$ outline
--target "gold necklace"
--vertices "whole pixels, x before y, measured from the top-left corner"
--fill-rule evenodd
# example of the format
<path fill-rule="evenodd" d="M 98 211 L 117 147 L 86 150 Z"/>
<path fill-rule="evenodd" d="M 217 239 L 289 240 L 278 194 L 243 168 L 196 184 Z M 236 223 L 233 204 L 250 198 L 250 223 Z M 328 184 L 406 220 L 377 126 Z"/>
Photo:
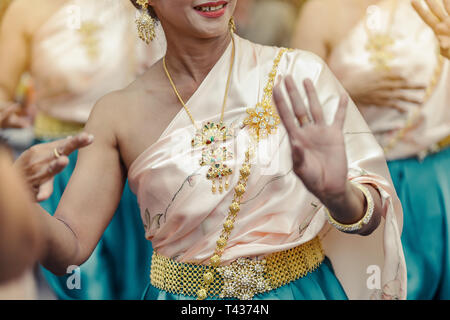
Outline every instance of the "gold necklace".
<path fill-rule="evenodd" d="M 259 128 L 264 119 L 257 123 L 253 122 L 253 113 L 256 108 L 266 108 L 265 112 L 269 112 L 274 109 L 270 102 L 279 64 L 285 52 L 290 51 L 284 48 L 279 50 L 270 73 L 268 82 L 264 90 L 264 95 L 261 103 L 258 103 L 256 107 L 247 109 L 248 116 L 244 122 L 251 129 L 250 133 L 254 138 L 245 154 L 245 160 L 239 172 L 239 180 L 234 190 L 234 194 L 232 202 L 228 209 L 228 213 L 219 237 L 216 242 L 216 247 L 214 253 L 210 259 L 210 270 L 200 269 L 198 279 L 201 283 L 200 289 L 197 292 L 197 300 L 205 300 L 209 294 L 217 288 L 214 288 L 214 279 L 220 274 L 224 281 L 224 283 L 220 297 L 236 297 L 240 299 L 251 299 L 254 294 L 264 292 L 270 289 L 270 285 L 262 276 L 263 270 L 256 270 L 250 259 L 239 259 L 233 263 L 228 267 L 219 267 L 222 261 L 222 257 L 235 224 L 237 216 L 241 209 L 240 205 L 247 188 L 247 184 L 251 171 L 252 164 L 251 159 L 255 148 L 260 139 L 268 137 L 260 133 Z M 255 277 L 256 286 L 248 285 L 248 277 Z M 269 133 L 275 132 L 277 127 L 273 126 Z M 234 270 L 241 270 L 237 274 L 233 274 Z M 278 115 L 276 115 L 278 125 L 280 123 Z"/>
<path fill-rule="evenodd" d="M 233 130 L 228 128 L 223 122 L 229 88 L 231 81 L 231 77 L 235 59 L 235 42 L 231 31 L 232 47 L 232 51 L 231 60 L 222 108 L 221 115 L 219 123 L 209 122 L 202 125 L 202 127 L 198 127 L 189 109 L 183 100 L 177 89 L 175 84 L 168 70 L 165 57 L 163 59 L 163 67 L 175 94 L 188 115 L 196 130 L 194 137 L 191 142 L 192 147 L 202 147 L 202 157 L 199 162 L 201 166 L 210 166 L 206 176 L 207 179 L 212 181 L 212 193 L 217 193 L 216 182 L 218 180 L 218 188 L 220 193 L 223 193 L 224 186 L 227 191 L 229 188 L 229 176 L 234 172 L 224 162 L 233 158 L 232 152 L 231 154 L 224 145 L 221 149 L 218 143 L 224 142 L 233 135 Z M 225 186 L 223 184 L 223 178 L 225 178 Z"/>
<path fill-rule="evenodd" d="M 390 69 L 389 62 L 395 57 L 393 53 L 389 49 L 393 44 L 394 46 L 395 41 L 391 34 L 391 31 L 398 5 L 398 0 L 393 0 L 391 7 L 388 26 L 387 30 L 384 32 L 373 32 L 368 25 L 368 18 L 367 16 L 364 24 L 365 30 L 368 37 L 365 48 L 370 54 L 370 62 L 375 65 L 376 69 L 380 71 L 389 71 Z M 380 13 L 380 9 L 377 5 L 373 5 L 368 7 L 367 12 L 369 14 L 375 14 L 375 12 L 370 13 L 372 7 L 377 9 Z"/>

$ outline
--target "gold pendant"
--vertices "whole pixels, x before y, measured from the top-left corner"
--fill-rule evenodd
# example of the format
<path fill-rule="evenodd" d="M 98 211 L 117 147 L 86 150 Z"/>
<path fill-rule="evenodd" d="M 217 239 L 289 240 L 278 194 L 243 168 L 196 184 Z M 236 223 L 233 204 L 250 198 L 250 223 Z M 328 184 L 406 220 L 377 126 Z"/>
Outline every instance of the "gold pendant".
<path fill-rule="evenodd" d="M 192 141 L 192 147 L 202 147 L 202 157 L 199 162 L 201 166 L 209 166 L 206 176 L 207 179 L 212 181 L 212 193 L 216 193 L 218 188 L 219 193 L 229 189 L 229 177 L 234 171 L 223 162 L 233 159 L 233 154 L 222 143 L 233 136 L 233 130 L 230 130 L 227 126 L 222 123 L 207 122 L 196 133 Z"/>
<path fill-rule="evenodd" d="M 374 64 L 377 70 L 386 71 L 390 70 L 389 63 L 393 58 L 394 60 L 394 55 L 389 49 L 395 42 L 393 38 L 388 34 L 377 33 L 377 34 L 370 35 L 366 44 L 366 49 L 370 54 L 370 62 Z"/>

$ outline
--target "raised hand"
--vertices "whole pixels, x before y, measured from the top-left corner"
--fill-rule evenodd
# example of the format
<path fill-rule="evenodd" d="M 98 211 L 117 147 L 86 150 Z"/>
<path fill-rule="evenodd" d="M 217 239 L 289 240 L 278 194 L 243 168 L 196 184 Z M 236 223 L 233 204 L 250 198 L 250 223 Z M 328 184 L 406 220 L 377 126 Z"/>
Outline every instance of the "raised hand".
<path fill-rule="evenodd" d="M 423 1 L 412 0 L 412 5 L 416 11 L 420 16 L 426 24 L 432 28 L 439 42 L 440 47 L 440 51 L 443 56 L 450 59 L 450 0 L 443 0 L 443 2 L 440 0 L 425 0 L 425 6 L 421 5 Z"/>
<path fill-rule="evenodd" d="M 32 122 L 31 118 L 27 115 L 21 115 L 22 107 L 18 104 L 14 103 L 4 108 L 0 108 L 0 128 L 25 128 L 31 126 Z"/>
<path fill-rule="evenodd" d="M 294 172 L 302 181 L 306 188 L 325 204 L 331 198 L 345 195 L 347 188 L 347 177 L 348 169 L 343 132 L 343 128 L 348 100 L 346 94 L 341 97 L 334 121 L 330 126 L 325 123 L 323 111 L 313 84 L 309 79 L 303 82 L 309 103 L 312 119 L 309 118 L 302 98 L 292 78 L 288 76 L 285 80 L 286 87 L 295 115 L 290 111 L 278 85 L 274 90 L 274 100 L 281 119 L 287 131 L 291 146 Z"/>
<path fill-rule="evenodd" d="M 399 76 L 392 74 L 373 73 L 367 76 L 362 82 L 360 77 L 347 77 L 342 80 L 342 84 L 351 96 L 353 101 L 358 105 L 371 105 L 383 108 L 391 108 L 403 113 L 408 111 L 403 104 L 404 102 L 418 105 L 423 103 L 422 100 L 413 98 L 407 95 L 406 92 L 417 92 L 420 90 L 424 91 L 427 86 L 411 84 L 405 79 Z"/>
<path fill-rule="evenodd" d="M 49 198 L 53 191 L 53 182 L 54 176 L 63 170 L 69 162 L 68 156 L 76 150 L 90 145 L 93 141 L 93 137 L 86 133 L 82 133 L 77 136 L 55 141 L 50 143 L 45 143 L 34 146 L 27 150 L 15 161 L 14 166 L 18 168 L 23 174 L 29 186 L 38 202 L 43 201 Z"/>

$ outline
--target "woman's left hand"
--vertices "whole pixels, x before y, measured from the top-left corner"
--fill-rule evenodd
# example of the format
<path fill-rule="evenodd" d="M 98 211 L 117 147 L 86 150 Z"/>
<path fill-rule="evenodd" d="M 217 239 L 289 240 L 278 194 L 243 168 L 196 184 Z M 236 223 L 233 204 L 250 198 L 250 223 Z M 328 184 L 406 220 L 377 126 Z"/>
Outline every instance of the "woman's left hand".
<path fill-rule="evenodd" d="M 8 106 L 4 108 L 0 107 L 0 129 L 9 128 L 26 128 L 32 126 L 32 121 L 30 117 L 22 112 L 22 108 L 18 103 L 13 103 Z"/>
<path fill-rule="evenodd" d="M 412 5 L 416 11 L 421 17 L 426 24 L 432 28 L 439 42 L 441 54 L 446 58 L 450 59 L 450 0 L 443 0 L 444 7 L 441 5 L 442 1 L 434 0 L 425 0 L 426 5 L 429 10 L 423 7 L 421 3 L 417 0 L 412 0 Z"/>
<path fill-rule="evenodd" d="M 89 145 L 93 142 L 93 137 L 84 132 L 75 136 L 47 143 L 38 144 L 28 149 L 15 161 L 14 166 L 21 172 L 34 195 L 36 201 L 40 202 L 49 198 L 53 191 L 53 178 L 68 165 L 69 161 L 68 156 L 74 151 L 85 147 Z"/>
<path fill-rule="evenodd" d="M 298 124 L 295 120 L 283 96 L 279 84 L 274 90 L 274 99 L 281 119 L 287 131 L 291 146 L 294 172 L 302 181 L 306 188 L 325 204 L 345 196 L 348 187 L 347 182 L 348 167 L 343 132 L 343 128 L 348 102 L 347 94 L 341 96 L 334 121 L 330 126 L 325 123 L 322 108 L 312 81 L 308 79 L 303 82 L 309 103 L 312 119 L 309 119 L 303 100 L 292 78 L 288 76 L 285 80 L 286 87 Z"/>

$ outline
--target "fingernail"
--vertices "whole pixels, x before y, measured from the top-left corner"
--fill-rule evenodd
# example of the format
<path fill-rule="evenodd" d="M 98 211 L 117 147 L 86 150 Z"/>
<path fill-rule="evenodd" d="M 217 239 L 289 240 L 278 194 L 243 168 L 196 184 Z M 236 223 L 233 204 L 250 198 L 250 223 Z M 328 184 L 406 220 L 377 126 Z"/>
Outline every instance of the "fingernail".
<path fill-rule="evenodd" d="M 88 136 L 88 141 L 91 142 L 94 140 L 94 135 L 90 134 Z"/>

